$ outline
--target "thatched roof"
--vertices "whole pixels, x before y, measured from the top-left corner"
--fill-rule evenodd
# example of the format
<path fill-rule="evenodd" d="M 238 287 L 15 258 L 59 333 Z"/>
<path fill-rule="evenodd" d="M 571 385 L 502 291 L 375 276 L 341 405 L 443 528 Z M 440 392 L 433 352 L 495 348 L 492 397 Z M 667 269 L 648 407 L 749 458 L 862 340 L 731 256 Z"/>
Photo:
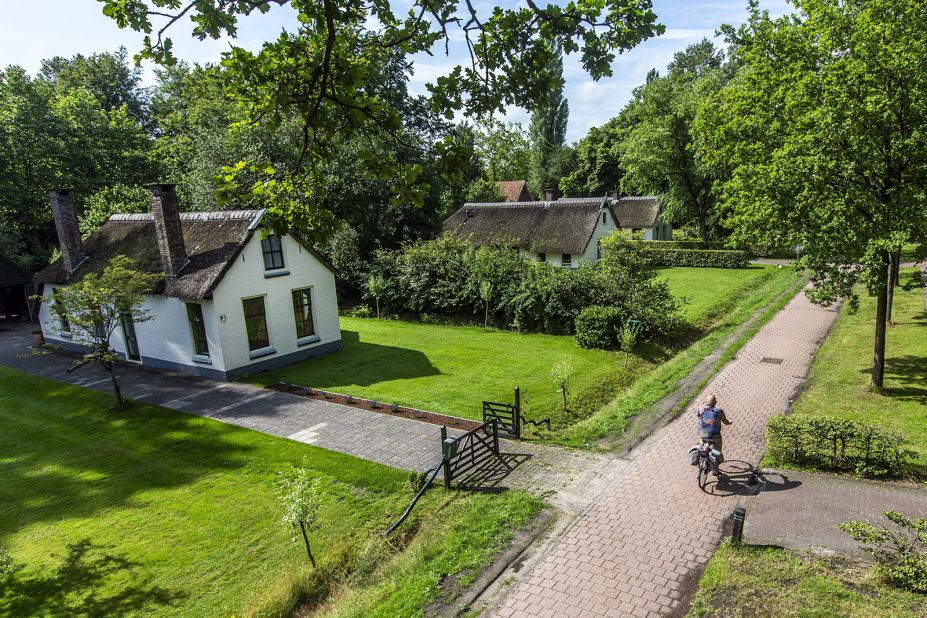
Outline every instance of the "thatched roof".
<path fill-rule="evenodd" d="M 153 291 L 167 296 L 194 299 L 209 298 L 241 250 L 254 233 L 264 211 L 260 210 L 243 210 L 239 211 L 181 213 L 180 217 L 185 246 L 189 261 L 172 280 L 161 280 Z M 157 241 L 152 214 L 118 214 L 110 217 L 108 221 L 83 242 L 83 250 L 87 257 L 69 280 L 59 258 L 36 275 L 37 280 L 45 283 L 62 284 L 76 281 L 88 273 L 102 271 L 111 259 L 119 254 L 131 258 L 140 271 L 155 273 L 164 273 Z M 327 266 L 327 262 L 310 247 L 305 247 Z"/>
<path fill-rule="evenodd" d="M 508 181 L 498 181 L 495 183 L 504 196 L 506 202 L 529 202 L 534 200 L 531 194 L 527 187 L 526 181 L 522 180 L 510 180 Z"/>
<path fill-rule="evenodd" d="M 19 286 L 28 283 L 32 278 L 30 274 L 11 260 L 0 254 L 0 288 Z"/>
<path fill-rule="evenodd" d="M 547 202 L 495 203 L 467 203 L 444 222 L 444 231 L 468 239 L 475 244 L 482 245 L 503 242 L 528 250 L 547 253 L 561 253 L 580 254 L 585 251 L 594 230 L 605 198 L 574 198 Z"/>
<path fill-rule="evenodd" d="M 654 196 L 636 196 L 634 197 L 624 197 L 617 200 L 613 200 L 611 205 L 615 218 L 622 228 L 646 228 L 655 226 L 660 213 L 660 206 L 659 199 Z"/>

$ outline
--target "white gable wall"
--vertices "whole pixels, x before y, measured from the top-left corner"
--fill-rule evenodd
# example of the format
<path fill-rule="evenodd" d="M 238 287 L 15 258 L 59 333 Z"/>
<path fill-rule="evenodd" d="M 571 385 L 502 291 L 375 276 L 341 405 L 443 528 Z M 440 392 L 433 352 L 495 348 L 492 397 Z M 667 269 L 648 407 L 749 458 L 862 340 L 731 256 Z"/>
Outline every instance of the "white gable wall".
<path fill-rule="evenodd" d="M 225 370 L 235 375 L 296 362 L 298 358 L 283 359 L 288 355 L 295 354 L 306 358 L 339 348 L 341 339 L 334 274 L 314 256 L 289 235 L 282 237 L 285 275 L 265 277 L 264 263 L 259 232 L 255 232 L 213 293 L 213 303 L 218 314 L 218 333 L 224 358 Z M 254 358 L 249 349 L 242 299 L 263 295 L 270 345 L 274 352 Z M 296 325 L 292 301 L 292 290 L 311 287 L 313 322 L 318 340 L 298 345 L 296 334 Z"/>
<path fill-rule="evenodd" d="M 617 229 L 612 212 L 607 208 L 603 208 L 598 215 L 597 223 L 584 253 L 580 256 L 573 256 L 574 266 L 578 265 L 579 258 L 586 259 L 594 261 L 598 259 L 598 242 L 605 237 Z M 605 220 L 603 223 L 603 212 L 605 216 Z"/>

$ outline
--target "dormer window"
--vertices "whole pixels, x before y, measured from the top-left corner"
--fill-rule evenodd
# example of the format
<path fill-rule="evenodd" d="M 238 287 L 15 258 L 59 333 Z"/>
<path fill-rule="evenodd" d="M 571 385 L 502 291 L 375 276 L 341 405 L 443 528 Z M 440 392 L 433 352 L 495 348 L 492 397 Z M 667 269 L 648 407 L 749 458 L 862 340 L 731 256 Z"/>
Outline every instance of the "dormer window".
<path fill-rule="evenodd" d="M 265 271 L 277 271 L 284 269 L 284 263 L 282 245 L 280 237 L 276 235 L 269 235 L 261 241 Z"/>

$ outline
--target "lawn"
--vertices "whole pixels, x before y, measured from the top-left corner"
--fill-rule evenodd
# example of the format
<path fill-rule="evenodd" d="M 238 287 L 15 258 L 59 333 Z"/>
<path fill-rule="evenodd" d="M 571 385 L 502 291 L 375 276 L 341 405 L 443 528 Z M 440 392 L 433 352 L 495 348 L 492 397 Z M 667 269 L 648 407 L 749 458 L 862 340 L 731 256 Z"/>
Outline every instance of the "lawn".
<path fill-rule="evenodd" d="M 288 615 L 298 603 L 325 603 L 333 611 L 358 615 L 410 615 L 421 612 L 439 591 L 440 574 L 481 567 L 540 507 L 539 500 L 515 491 L 493 496 L 431 490 L 389 544 L 378 535 L 403 510 L 412 493 L 407 473 L 307 445 L 155 407 L 139 405 L 121 413 L 110 412 L 111 396 L 0 368 L 0 475 L 0 541 L 18 567 L 0 589 L 0 615 L 18 616 L 85 615 L 160 616 Z M 308 466 L 319 478 L 321 487 L 320 528 L 312 537 L 319 568 L 310 570 L 302 548 L 282 522 L 282 508 L 276 495 L 275 477 L 292 464 Z M 353 598 L 348 607 L 338 604 L 340 597 Z"/>
<path fill-rule="evenodd" d="M 911 447 L 917 454 L 916 462 L 922 473 L 927 470 L 927 343 L 927 317 L 922 289 L 907 291 L 896 289 L 893 312 L 894 327 L 888 328 L 886 346 L 886 367 L 883 392 L 879 393 L 869 388 L 875 323 L 875 299 L 868 297 L 861 289 L 860 310 L 854 314 L 844 307 L 834 329 L 819 351 L 811 367 L 806 388 L 792 409 L 799 414 L 832 416 L 860 421 L 876 422 L 899 430 L 909 438 Z"/>
<path fill-rule="evenodd" d="M 689 614 L 689 618 L 734 618 L 758 616 L 773 618 L 802 616 L 815 617 L 868 618 L 872 616 L 891 616 L 895 618 L 919 618 L 927 615 L 927 597 L 889 587 L 880 581 L 870 568 L 832 559 L 823 559 L 797 555 L 781 549 L 740 547 L 725 544 L 715 554 L 705 571 Z"/>
<path fill-rule="evenodd" d="M 471 326 L 449 326 L 382 319 L 342 317 L 341 321 L 344 349 L 338 353 L 251 377 L 252 382 L 264 385 L 281 381 L 473 419 L 481 418 L 483 400 L 511 402 L 516 385 L 521 388 L 526 418 L 552 418 L 554 429 L 562 429 L 593 415 L 621 392 L 677 353 L 684 345 L 660 346 L 650 342 L 639 346 L 625 368 L 623 353 L 579 348 L 573 337 L 511 332 Z M 762 298 L 767 301 L 796 277 L 791 272 L 764 266 L 742 270 L 693 268 L 661 269 L 661 275 L 669 280 L 673 293 L 695 300 L 686 315 L 698 321 L 706 332 L 712 315 L 727 314 L 753 292 L 762 288 Z M 568 412 L 563 411 L 561 394 L 549 376 L 554 365 L 569 357 L 573 369 Z M 741 321 L 750 315 L 736 314 Z"/>
<path fill-rule="evenodd" d="M 675 296 L 685 301 L 683 312 L 686 319 L 695 324 L 699 324 L 716 316 L 716 308 L 727 300 L 729 296 L 769 276 L 775 266 L 765 265 L 751 265 L 745 269 L 701 268 L 691 267 L 671 267 L 658 269 L 660 277 L 668 282 L 670 289 Z"/>

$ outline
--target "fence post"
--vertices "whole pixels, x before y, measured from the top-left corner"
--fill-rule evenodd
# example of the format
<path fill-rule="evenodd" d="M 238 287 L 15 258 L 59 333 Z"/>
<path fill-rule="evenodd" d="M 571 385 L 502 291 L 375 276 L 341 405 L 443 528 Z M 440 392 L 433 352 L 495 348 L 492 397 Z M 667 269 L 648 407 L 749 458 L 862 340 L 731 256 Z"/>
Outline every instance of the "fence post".
<path fill-rule="evenodd" d="M 493 446 L 495 454 L 499 455 L 500 451 L 499 447 L 498 426 L 497 419 L 493 418 L 492 420 L 493 442 Z"/>
<path fill-rule="evenodd" d="M 447 439 L 447 430 L 446 426 L 441 426 L 441 441 L 442 463 L 445 489 L 450 489 L 451 485 L 451 475 L 447 445 L 446 443 Z"/>
<path fill-rule="evenodd" d="M 518 441 L 521 437 L 522 424 L 521 421 L 521 410 L 520 391 L 520 387 L 516 386 L 515 389 L 515 416 L 514 420 L 515 430 L 515 437 Z"/>

